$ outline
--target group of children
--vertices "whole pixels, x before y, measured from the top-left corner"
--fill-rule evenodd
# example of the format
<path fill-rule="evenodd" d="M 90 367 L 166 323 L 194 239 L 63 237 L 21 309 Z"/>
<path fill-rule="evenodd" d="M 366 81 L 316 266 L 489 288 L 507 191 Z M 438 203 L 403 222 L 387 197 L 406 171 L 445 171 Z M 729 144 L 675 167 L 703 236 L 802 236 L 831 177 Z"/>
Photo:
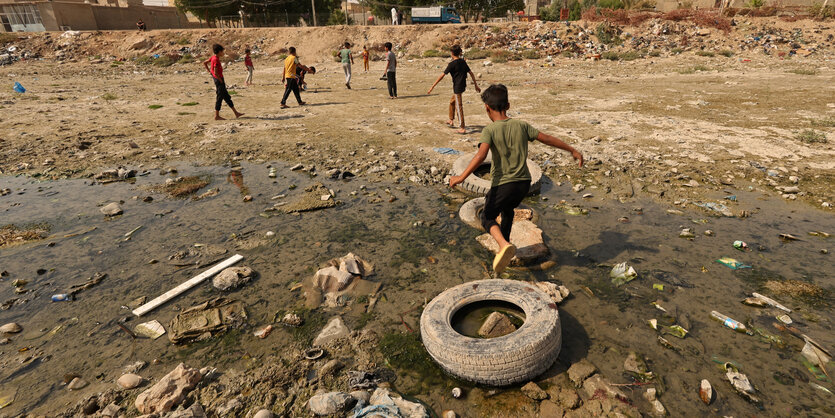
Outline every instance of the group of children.
<path fill-rule="evenodd" d="M 452 59 L 443 72 L 429 89 L 427 95 L 431 93 L 446 74 L 450 74 L 453 82 L 453 94 L 449 103 L 449 119 L 446 123 L 454 128 L 456 117 L 459 123 L 458 133 L 466 133 L 462 96 L 466 89 L 468 74 L 472 79 L 474 89 L 480 93 L 487 115 L 492 122 L 482 130 L 478 150 L 462 174 L 450 177 L 449 186 L 454 187 L 461 183 L 479 167 L 490 153 L 492 154 L 491 171 L 492 182 L 481 215 L 482 225 L 498 243 L 499 249 L 493 261 L 493 270 L 497 273 L 503 272 L 515 255 L 517 249 L 510 241 L 514 210 L 528 194 L 531 180 L 531 176 L 527 165 L 528 143 L 536 140 L 546 145 L 568 151 L 582 168 L 585 159 L 579 151 L 557 138 L 541 132 L 526 122 L 508 117 L 507 112 L 510 107 L 508 89 L 502 84 L 491 85 L 482 92 L 473 73 L 463 57 L 461 46 L 456 45 L 451 48 Z M 288 56 L 284 61 L 283 81 L 285 90 L 280 107 L 285 108 L 290 92 L 294 94 L 299 105 L 304 105 L 299 92 L 305 73 L 315 74 L 315 68 L 300 64 L 294 47 L 290 47 Z M 234 107 L 231 97 L 226 89 L 220 60 L 225 49 L 216 43 L 213 47 L 214 55 L 203 63 L 214 79 L 217 92 L 215 119 L 220 121 L 219 111 L 224 100 L 237 117 L 243 116 Z M 387 82 L 390 99 L 397 99 L 396 71 L 397 59 L 392 50 L 392 44 L 388 41 L 385 45 L 386 53 L 386 65 L 383 77 Z M 346 79 L 346 88 L 351 89 L 351 67 L 354 58 L 348 42 L 338 52 Z M 247 85 L 251 84 L 253 67 L 249 50 L 247 48 L 245 62 L 248 72 Z M 368 49 L 363 49 L 364 70 L 368 71 Z M 501 214 L 501 223 L 496 221 Z"/>

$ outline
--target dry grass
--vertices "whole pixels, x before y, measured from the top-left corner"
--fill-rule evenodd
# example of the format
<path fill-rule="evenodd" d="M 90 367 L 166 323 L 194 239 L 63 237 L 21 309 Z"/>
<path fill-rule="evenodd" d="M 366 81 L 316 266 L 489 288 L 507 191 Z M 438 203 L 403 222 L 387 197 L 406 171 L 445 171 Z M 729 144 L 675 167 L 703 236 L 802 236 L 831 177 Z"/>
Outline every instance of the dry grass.
<path fill-rule="evenodd" d="M 795 280 L 789 280 L 781 281 L 769 280 L 763 285 L 772 292 L 779 294 L 788 295 L 794 297 L 812 297 L 817 298 L 822 297 L 824 293 L 823 289 L 816 285 Z"/>
<path fill-rule="evenodd" d="M 0 248 L 7 247 L 27 242 L 39 240 L 45 238 L 49 230 L 49 226 L 45 224 L 38 224 L 28 225 L 22 228 L 10 224 L 0 227 Z"/>

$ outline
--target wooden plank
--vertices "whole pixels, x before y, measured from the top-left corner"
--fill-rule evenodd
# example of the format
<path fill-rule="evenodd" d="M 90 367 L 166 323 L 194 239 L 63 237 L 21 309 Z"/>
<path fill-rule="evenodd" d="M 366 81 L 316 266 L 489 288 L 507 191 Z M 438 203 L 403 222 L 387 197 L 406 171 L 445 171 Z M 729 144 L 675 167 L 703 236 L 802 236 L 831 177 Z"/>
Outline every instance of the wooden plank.
<path fill-rule="evenodd" d="M 244 258 L 242 255 L 236 254 L 183 283 L 145 304 L 132 311 L 133 315 L 140 316 L 158 307 L 189 289 L 193 287 L 218 273 L 224 269 L 233 265 Z"/>

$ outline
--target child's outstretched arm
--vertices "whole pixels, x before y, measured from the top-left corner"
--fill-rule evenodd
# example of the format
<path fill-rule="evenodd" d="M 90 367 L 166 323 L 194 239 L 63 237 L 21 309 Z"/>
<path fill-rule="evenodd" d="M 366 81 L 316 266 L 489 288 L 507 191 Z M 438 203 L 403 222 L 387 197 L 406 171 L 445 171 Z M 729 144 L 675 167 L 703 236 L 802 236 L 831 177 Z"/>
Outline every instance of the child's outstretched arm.
<path fill-rule="evenodd" d="M 481 91 L 480 87 L 478 86 L 476 78 L 473 72 L 471 71 L 469 71 L 469 75 L 471 76 L 475 90 L 476 90 L 476 92 L 480 93 Z"/>
<path fill-rule="evenodd" d="M 443 79 L 446 74 L 444 73 L 442 73 L 437 79 L 427 92 L 427 95 L 430 94 L 440 81 Z"/>
<path fill-rule="evenodd" d="M 208 60 L 203 61 L 202 65 L 203 64 L 207 71 L 208 72 L 211 74 L 211 69 L 210 71 L 209 65 L 211 61 L 211 59 L 206 59 Z"/>
<path fill-rule="evenodd" d="M 462 174 L 458 176 L 451 176 L 449 182 L 449 186 L 452 188 L 461 183 L 481 165 L 486 158 L 491 146 L 486 143 L 480 143 L 479 148 L 468 166 Z"/>
<path fill-rule="evenodd" d="M 582 167 L 584 162 L 584 158 L 582 154 L 574 148 L 569 145 L 561 140 L 557 138 L 547 134 L 540 132 L 536 139 L 544 144 L 564 150 L 570 152 L 575 160 L 579 162 L 579 166 Z"/>

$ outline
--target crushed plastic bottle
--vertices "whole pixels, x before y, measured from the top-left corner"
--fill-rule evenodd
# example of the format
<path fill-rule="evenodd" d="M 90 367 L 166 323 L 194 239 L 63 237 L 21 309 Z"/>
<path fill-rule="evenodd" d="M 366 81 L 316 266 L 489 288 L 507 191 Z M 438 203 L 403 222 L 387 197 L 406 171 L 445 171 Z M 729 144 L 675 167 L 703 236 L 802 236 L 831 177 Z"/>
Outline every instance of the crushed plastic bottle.
<path fill-rule="evenodd" d="M 70 301 L 70 296 L 67 294 L 56 294 L 51 296 L 51 299 L 53 302 Z"/>
<path fill-rule="evenodd" d="M 745 333 L 751 335 L 751 333 L 744 324 L 720 313 L 716 311 L 712 311 L 710 315 L 712 318 L 722 322 L 725 326 L 738 332 Z"/>
<path fill-rule="evenodd" d="M 20 93 L 25 93 L 26 91 L 26 90 L 19 82 L 15 82 L 13 88 L 15 92 Z"/>

